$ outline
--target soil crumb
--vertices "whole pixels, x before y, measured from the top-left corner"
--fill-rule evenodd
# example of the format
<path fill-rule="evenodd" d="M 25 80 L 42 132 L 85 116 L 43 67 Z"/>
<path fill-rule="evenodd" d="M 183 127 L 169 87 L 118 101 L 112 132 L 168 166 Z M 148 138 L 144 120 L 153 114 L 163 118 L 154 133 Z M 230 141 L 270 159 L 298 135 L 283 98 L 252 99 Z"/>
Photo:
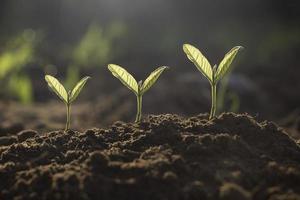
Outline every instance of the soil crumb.
<path fill-rule="evenodd" d="M 70 131 L 56 131 L 45 133 L 41 133 L 31 130 L 23 131 L 14 136 L 5 135 L 0 138 L 0 199 L 47 199 L 51 200 L 60 199 L 145 200 L 241 200 L 255 199 L 260 200 L 277 200 L 300 199 L 300 146 L 281 129 L 273 123 L 267 121 L 258 123 L 254 118 L 246 114 L 224 113 L 209 122 L 206 114 L 185 118 L 173 114 L 155 115 L 149 115 L 139 124 L 120 122 L 116 122 L 107 129 L 89 129 L 84 132 Z"/>

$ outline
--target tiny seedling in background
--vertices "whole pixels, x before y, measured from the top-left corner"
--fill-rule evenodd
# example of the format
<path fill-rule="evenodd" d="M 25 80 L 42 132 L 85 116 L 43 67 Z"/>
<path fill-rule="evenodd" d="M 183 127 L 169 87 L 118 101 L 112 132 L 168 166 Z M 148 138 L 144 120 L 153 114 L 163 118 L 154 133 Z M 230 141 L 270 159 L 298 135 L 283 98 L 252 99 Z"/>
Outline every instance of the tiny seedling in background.
<path fill-rule="evenodd" d="M 133 91 L 136 96 L 137 100 L 137 112 L 135 122 L 138 123 L 141 121 L 142 113 L 142 97 L 144 93 L 152 87 L 152 86 L 157 80 L 164 70 L 168 69 L 168 67 L 164 66 L 158 68 L 150 74 L 146 80 L 144 82 L 142 81 L 137 82 L 131 74 L 129 73 L 123 68 L 117 65 L 113 64 L 109 64 L 107 68 L 111 71 L 112 75 L 119 79 L 123 84 L 131 90 Z"/>
<path fill-rule="evenodd" d="M 244 47 L 238 46 L 234 47 L 225 55 L 223 59 L 220 63 L 218 67 L 215 64 L 212 68 L 208 60 L 202 54 L 197 48 L 189 44 L 184 44 L 183 46 L 183 50 L 186 54 L 189 60 L 194 63 L 194 64 L 197 68 L 208 80 L 211 86 L 211 109 L 209 119 L 211 119 L 215 117 L 217 102 L 217 94 L 216 89 L 217 91 L 217 85 L 218 81 L 222 79 L 227 72 L 229 71 L 231 64 L 238 52 L 238 51 L 242 49 Z"/>
<path fill-rule="evenodd" d="M 47 82 L 50 89 L 65 103 L 67 111 L 67 120 L 65 130 L 66 131 L 70 129 L 70 119 L 71 105 L 73 101 L 77 98 L 82 89 L 86 83 L 88 79 L 91 79 L 88 76 L 81 79 L 76 85 L 73 89 L 67 92 L 65 88 L 55 77 L 48 75 L 46 75 L 45 78 L 46 82 Z"/>

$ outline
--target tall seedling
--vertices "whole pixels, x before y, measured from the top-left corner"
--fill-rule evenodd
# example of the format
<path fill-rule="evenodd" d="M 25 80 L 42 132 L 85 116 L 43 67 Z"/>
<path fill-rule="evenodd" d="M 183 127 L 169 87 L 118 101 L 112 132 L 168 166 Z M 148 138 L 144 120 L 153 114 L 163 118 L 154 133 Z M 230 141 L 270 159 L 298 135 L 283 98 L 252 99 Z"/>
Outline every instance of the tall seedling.
<path fill-rule="evenodd" d="M 113 64 L 109 64 L 107 68 L 111 71 L 112 75 L 119 79 L 122 83 L 132 91 L 133 91 L 136 96 L 137 100 L 137 112 L 135 122 L 137 123 L 141 121 L 142 113 L 142 97 L 145 92 L 150 89 L 157 80 L 164 70 L 168 69 L 168 67 L 164 66 L 158 68 L 150 74 L 146 80 L 144 82 L 142 81 L 137 82 L 131 74 L 129 73 L 123 68 L 117 65 Z"/>
<path fill-rule="evenodd" d="M 225 55 L 223 59 L 220 63 L 218 67 L 215 64 L 212 68 L 208 60 L 202 54 L 197 48 L 189 44 L 184 44 L 183 46 L 183 50 L 187 56 L 190 61 L 194 63 L 194 64 L 197 68 L 208 80 L 211 86 L 211 109 L 209 119 L 211 119 L 215 117 L 217 102 L 217 85 L 218 81 L 222 79 L 227 72 L 229 71 L 231 64 L 238 52 L 238 51 L 242 49 L 244 47 L 238 46 L 234 47 Z"/>
<path fill-rule="evenodd" d="M 65 131 L 69 130 L 70 128 L 71 105 L 73 101 L 77 98 L 82 89 L 86 83 L 88 79 L 90 79 L 91 78 L 87 76 L 81 79 L 72 90 L 70 90 L 67 92 L 65 88 L 55 77 L 48 75 L 46 75 L 45 78 L 46 82 L 47 82 L 50 89 L 65 103 L 67 111 L 67 123 L 66 121 Z"/>

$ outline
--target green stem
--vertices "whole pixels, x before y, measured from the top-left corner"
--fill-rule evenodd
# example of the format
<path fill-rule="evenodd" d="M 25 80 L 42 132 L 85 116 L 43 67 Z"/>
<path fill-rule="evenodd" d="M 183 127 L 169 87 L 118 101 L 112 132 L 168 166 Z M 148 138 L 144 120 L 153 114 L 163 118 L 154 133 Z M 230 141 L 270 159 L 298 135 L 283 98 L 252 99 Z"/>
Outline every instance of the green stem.
<path fill-rule="evenodd" d="M 70 115 L 70 111 L 71 109 L 70 104 L 66 104 L 67 112 L 67 120 L 65 130 L 66 131 L 70 129 L 70 119 L 71 121 L 70 117 L 71 119 Z"/>
<path fill-rule="evenodd" d="M 211 105 L 211 109 L 209 119 L 211 119 L 215 117 L 217 104 L 216 98 L 217 100 L 217 94 L 216 90 L 217 84 L 211 84 L 211 101 L 212 99 Z"/>
<path fill-rule="evenodd" d="M 142 95 L 137 95 L 137 112 L 136 116 L 135 123 L 139 123 L 141 121 L 142 113 Z"/>

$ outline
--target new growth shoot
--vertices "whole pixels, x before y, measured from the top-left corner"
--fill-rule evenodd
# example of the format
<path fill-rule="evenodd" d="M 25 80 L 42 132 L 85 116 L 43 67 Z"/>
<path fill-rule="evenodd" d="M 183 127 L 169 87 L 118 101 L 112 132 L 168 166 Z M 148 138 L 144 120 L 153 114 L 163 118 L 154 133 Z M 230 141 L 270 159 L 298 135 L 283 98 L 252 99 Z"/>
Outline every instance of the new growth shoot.
<path fill-rule="evenodd" d="M 163 66 L 158 68 L 150 74 L 146 80 L 144 82 L 142 81 L 137 82 L 131 74 L 129 73 L 123 68 L 117 65 L 113 64 L 109 64 L 107 68 L 111 71 L 112 75 L 119 79 L 124 85 L 132 91 L 133 91 L 136 96 L 137 100 L 137 112 L 136 116 L 135 123 L 139 123 L 141 121 L 142 113 L 142 97 L 145 92 L 150 89 L 157 80 L 164 70 L 168 69 L 170 67 Z"/>
<path fill-rule="evenodd" d="M 82 89 L 86 83 L 88 79 L 90 79 L 91 78 L 87 76 L 81 79 L 72 90 L 70 90 L 67 92 L 65 88 L 55 77 L 48 75 L 46 75 L 45 78 L 46 82 L 47 82 L 50 89 L 65 103 L 67 111 L 67 120 L 65 128 L 65 132 L 66 131 L 70 129 L 70 119 L 71 113 L 70 115 L 71 109 L 71 105 L 73 101 L 77 98 Z"/>
<path fill-rule="evenodd" d="M 197 68 L 208 80 L 211 86 L 211 109 L 209 119 L 211 119 L 215 117 L 215 115 L 217 107 L 217 85 L 218 81 L 220 81 L 229 70 L 232 63 L 239 50 L 243 49 L 243 47 L 242 46 L 238 46 L 234 47 L 225 55 L 223 59 L 220 63 L 218 67 L 215 64 L 212 68 L 208 60 L 202 54 L 197 48 L 189 44 L 184 44 L 183 46 L 183 50 L 187 56 L 190 61 L 194 63 L 194 64 Z"/>

